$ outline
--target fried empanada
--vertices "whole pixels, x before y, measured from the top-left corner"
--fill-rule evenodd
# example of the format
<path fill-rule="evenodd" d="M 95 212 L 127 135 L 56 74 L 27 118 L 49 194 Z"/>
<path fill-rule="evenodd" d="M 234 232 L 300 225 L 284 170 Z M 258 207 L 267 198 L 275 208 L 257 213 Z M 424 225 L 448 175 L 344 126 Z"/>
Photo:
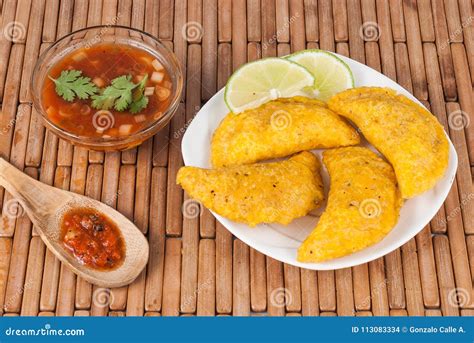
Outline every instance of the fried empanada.
<path fill-rule="evenodd" d="M 281 98 L 264 104 L 257 108 L 245 111 L 239 114 L 229 113 L 223 120 L 215 131 L 211 143 L 211 162 L 214 167 L 219 167 L 252 163 L 263 160 L 287 156 L 302 151 L 320 148 L 326 148 L 355 145 L 360 142 L 360 138 L 356 130 L 337 115 L 327 108 L 326 104 L 320 101 L 299 96 L 291 98 Z"/>
<path fill-rule="evenodd" d="M 448 140 L 442 127 L 435 116 L 419 105 L 402 95 L 398 95 L 395 91 L 387 88 L 367 87 L 362 87 L 344 91 L 332 97 L 328 103 L 330 109 L 354 122 L 360 129 L 369 142 L 385 156 L 394 168 L 403 198 L 411 198 L 424 192 L 433 187 L 438 180 L 443 176 L 448 166 L 449 150 Z"/>
<path fill-rule="evenodd" d="M 178 172 L 177 181 L 191 197 L 198 200 L 205 206 L 216 213 L 232 220 L 254 226 L 260 223 L 275 223 L 288 224 L 295 218 L 304 216 L 310 211 L 318 206 L 324 198 L 323 185 L 320 173 L 321 164 L 315 155 L 309 152 L 302 152 L 285 161 L 237 166 L 214 169 L 203 169 L 195 167 L 182 167 Z"/>
<path fill-rule="evenodd" d="M 382 240 L 391 230 L 397 222 L 402 201 L 396 182 L 395 174 L 391 165 L 368 149 L 360 147 L 349 147 L 329 150 L 323 152 L 323 161 L 327 168 L 330 178 L 330 188 L 327 206 L 315 228 L 302 244 L 299 249 L 297 259 L 302 262 L 319 262 L 344 256 L 363 249 Z"/>

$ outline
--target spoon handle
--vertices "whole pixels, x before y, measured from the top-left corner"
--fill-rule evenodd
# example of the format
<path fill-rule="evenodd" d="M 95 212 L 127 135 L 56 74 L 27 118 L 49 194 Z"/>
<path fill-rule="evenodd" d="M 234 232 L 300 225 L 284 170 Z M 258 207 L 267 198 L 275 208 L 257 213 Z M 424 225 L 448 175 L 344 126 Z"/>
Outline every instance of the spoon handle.
<path fill-rule="evenodd" d="M 48 186 L 26 175 L 7 162 L 2 158 L 0 158 L 0 185 L 4 187 L 10 194 L 18 200 L 25 210 L 30 216 L 31 219 L 36 219 L 41 220 L 43 216 L 48 214 L 53 209 L 58 207 L 64 200 L 59 197 L 57 192 L 55 192 L 53 187 Z"/>

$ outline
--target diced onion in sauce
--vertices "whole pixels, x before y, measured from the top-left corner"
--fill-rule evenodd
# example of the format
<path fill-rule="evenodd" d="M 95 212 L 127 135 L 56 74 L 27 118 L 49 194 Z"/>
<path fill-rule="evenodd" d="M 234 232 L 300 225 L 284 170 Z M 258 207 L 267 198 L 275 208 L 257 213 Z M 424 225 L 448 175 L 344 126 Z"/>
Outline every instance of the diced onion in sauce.
<path fill-rule="evenodd" d="M 87 105 L 85 105 L 85 104 L 81 106 L 80 111 L 81 115 L 87 115 L 91 112 L 91 108 Z"/>
<path fill-rule="evenodd" d="M 78 62 L 84 60 L 86 57 L 87 59 L 87 54 L 83 51 L 79 51 L 78 53 L 74 54 L 71 58 L 76 62 Z"/>
<path fill-rule="evenodd" d="M 123 135 L 129 135 L 131 133 L 133 126 L 134 125 L 128 124 L 121 124 L 119 128 L 119 135 L 125 136 Z"/>
<path fill-rule="evenodd" d="M 162 85 L 163 85 L 163 87 L 170 89 L 172 88 L 172 83 L 169 81 L 165 80 Z"/>
<path fill-rule="evenodd" d="M 154 94 L 155 88 L 153 87 L 146 87 L 144 91 L 144 95 L 146 96 L 150 96 Z"/>
<path fill-rule="evenodd" d="M 105 86 L 106 84 L 106 83 L 103 79 L 99 77 L 95 77 L 92 81 L 97 87 L 101 88 Z"/>
<path fill-rule="evenodd" d="M 141 60 L 148 64 L 151 64 L 152 63 L 152 59 L 148 57 L 144 56 L 143 56 L 139 58 L 141 59 Z"/>
<path fill-rule="evenodd" d="M 151 77 L 150 80 L 155 83 L 159 83 L 163 81 L 165 74 L 161 72 L 155 72 L 157 71 L 153 72 Z"/>
<path fill-rule="evenodd" d="M 55 117 L 57 114 L 57 110 L 53 107 L 51 106 L 46 109 L 46 113 L 47 113 L 49 117 Z"/>
<path fill-rule="evenodd" d="M 153 68 L 157 71 L 160 71 L 164 69 L 163 65 L 156 59 L 154 59 L 152 63 Z"/>
<path fill-rule="evenodd" d="M 159 86 L 156 86 L 155 88 L 155 92 L 157 96 L 159 101 L 163 101 L 167 99 L 170 96 L 171 92 L 169 89 Z"/>
<path fill-rule="evenodd" d="M 59 114 L 61 117 L 68 118 L 72 116 L 72 114 L 61 109 L 59 110 Z"/>
<path fill-rule="evenodd" d="M 138 123 L 145 122 L 146 120 L 146 116 L 142 114 L 138 115 L 134 115 L 134 119 L 136 123 Z"/>

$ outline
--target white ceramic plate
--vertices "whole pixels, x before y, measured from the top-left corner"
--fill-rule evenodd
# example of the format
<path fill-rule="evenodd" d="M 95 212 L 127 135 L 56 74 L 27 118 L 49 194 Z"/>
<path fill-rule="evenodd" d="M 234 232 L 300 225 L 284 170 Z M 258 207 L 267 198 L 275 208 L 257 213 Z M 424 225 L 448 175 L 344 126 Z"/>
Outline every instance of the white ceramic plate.
<path fill-rule="evenodd" d="M 365 263 L 385 255 L 404 244 L 422 230 L 438 211 L 447 196 L 454 179 L 457 167 L 457 154 L 450 140 L 450 147 L 448 168 L 443 178 L 430 190 L 405 202 L 401 210 L 399 220 L 396 226 L 382 241 L 363 250 L 344 257 L 320 263 L 301 263 L 296 260 L 297 250 L 301 243 L 314 228 L 318 220 L 318 215 L 310 215 L 295 220 L 286 227 L 278 224 L 265 224 L 252 228 L 244 224 L 235 222 L 213 213 L 216 218 L 233 234 L 247 244 L 260 252 L 285 263 L 305 268 L 317 270 L 329 270 L 343 268 Z M 223 88 L 202 107 L 188 127 L 182 141 L 182 151 L 185 165 L 210 168 L 210 146 L 212 134 L 228 111 L 224 101 L 224 90 Z M 367 66 L 346 57 L 337 55 L 349 65 L 354 75 L 356 86 L 374 86 L 389 87 L 408 97 L 418 103 L 422 104 L 407 91 L 392 80 Z M 329 185 L 327 171 L 323 169 L 323 178 L 327 195 Z M 313 151 L 320 156 L 322 150 Z M 366 141 L 363 145 L 368 146 L 374 150 Z M 317 212 L 322 213 L 323 207 Z"/>

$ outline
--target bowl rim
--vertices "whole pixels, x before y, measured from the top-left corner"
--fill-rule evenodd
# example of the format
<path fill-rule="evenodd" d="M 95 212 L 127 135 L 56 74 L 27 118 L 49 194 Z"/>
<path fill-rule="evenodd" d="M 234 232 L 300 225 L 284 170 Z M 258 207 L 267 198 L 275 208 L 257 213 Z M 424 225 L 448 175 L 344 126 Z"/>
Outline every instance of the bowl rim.
<path fill-rule="evenodd" d="M 184 81 L 183 70 L 176 55 L 172 50 L 162 43 L 160 39 L 142 30 L 121 25 L 113 25 L 105 24 L 86 27 L 69 33 L 63 36 L 58 39 L 41 53 L 35 64 L 30 80 L 29 88 L 32 98 L 33 105 L 36 111 L 40 114 L 45 126 L 64 139 L 69 140 L 80 145 L 90 147 L 94 147 L 113 148 L 118 145 L 123 145 L 129 142 L 134 142 L 137 138 L 154 134 L 153 131 L 165 126 L 169 121 L 176 111 L 181 100 L 184 88 Z M 172 70 L 176 78 L 175 82 L 176 86 L 173 98 L 161 117 L 146 127 L 130 135 L 120 137 L 102 138 L 83 136 L 74 134 L 60 127 L 47 118 L 41 102 L 41 90 L 37 91 L 35 89 L 40 86 L 35 81 L 40 67 L 44 62 L 47 55 L 62 42 L 79 33 L 95 30 L 104 28 L 109 29 L 122 29 L 135 32 L 144 36 L 150 39 L 168 53 L 170 59 L 166 59 L 175 70 Z M 152 48 L 153 51 L 156 55 L 163 56 L 163 54 Z"/>

